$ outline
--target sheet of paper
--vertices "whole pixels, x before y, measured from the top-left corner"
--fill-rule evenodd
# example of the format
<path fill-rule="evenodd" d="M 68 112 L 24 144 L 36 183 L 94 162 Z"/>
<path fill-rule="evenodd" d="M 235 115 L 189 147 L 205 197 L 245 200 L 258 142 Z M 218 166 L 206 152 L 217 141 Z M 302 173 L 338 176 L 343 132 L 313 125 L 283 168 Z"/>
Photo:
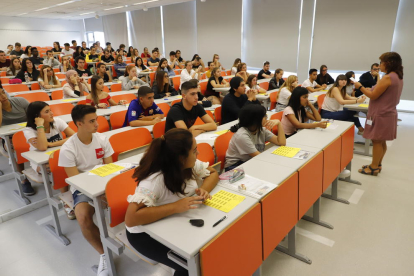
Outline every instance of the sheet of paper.
<path fill-rule="evenodd" d="M 45 154 L 49 155 L 49 156 L 54 152 L 58 150 L 58 149 L 54 150 L 53 150 L 45 152 Z"/>
<path fill-rule="evenodd" d="M 370 106 L 367 104 L 360 104 L 359 107 L 369 108 L 368 107 Z"/>
<path fill-rule="evenodd" d="M 285 146 L 281 146 L 272 152 L 273 154 L 282 156 L 291 158 L 295 156 L 300 150 L 300 148 L 289 147 Z"/>
<path fill-rule="evenodd" d="M 90 173 L 103 177 L 107 176 L 116 172 L 118 172 L 125 168 L 126 167 L 120 166 L 112 163 L 110 164 L 104 165 L 90 171 Z"/>
<path fill-rule="evenodd" d="M 218 135 L 214 133 L 203 133 L 205 134 L 201 134 L 196 137 L 195 136 L 196 141 L 209 140 L 214 140 L 220 135 Z"/>
<path fill-rule="evenodd" d="M 228 180 L 220 180 L 218 185 L 238 192 L 255 198 L 259 199 L 263 197 L 278 186 L 274 184 L 269 182 L 268 182 L 252 177 L 246 174 L 243 178 L 231 184 Z"/>
<path fill-rule="evenodd" d="M 60 101 L 67 102 L 72 102 L 77 100 L 75 99 L 64 99 Z"/>
<path fill-rule="evenodd" d="M 183 96 L 179 95 L 178 94 L 177 99 L 182 99 L 182 97 Z"/>
<path fill-rule="evenodd" d="M 227 213 L 229 212 L 239 204 L 245 199 L 245 197 L 240 195 L 234 194 L 233 193 L 222 190 L 219 191 L 219 192 L 212 196 L 212 199 L 207 200 L 203 203 L 206 205 L 214 208 Z"/>
<path fill-rule="evenodd" d="M 27 122 L 23 123 L 19 123 L 18 125 L 24 127 L 26 127 L 27 123 Z"/>
<path fill-rule="evenodd" d="M 221 130 L 223 131 L 219 131 L 215 132 L 215 134 L 220 135 L 227 133 L 229 130 Z"/>
<path fill-rule="evenodd" d="M 302 160 L 307 159 L 313 154 L 312 152 L 304 150 L 300 150 L 293 158 Z"/>
<path fill-rule="evenodd" d="M 132 169 L 138 166 L 140 164 L 136 163 L 119 163 L 115 164 L 118 165 L 122 167 L 124 167 L 124 169 L 117 171 L 113 173 L 111 173 L 115 175 L 120 174 L 130 169 Z M 87 174 L 90 175 L 95 175 L 95 174 L 91 172 L 91 171 L 104 166 L 106 165 L 97 165 Z"/>

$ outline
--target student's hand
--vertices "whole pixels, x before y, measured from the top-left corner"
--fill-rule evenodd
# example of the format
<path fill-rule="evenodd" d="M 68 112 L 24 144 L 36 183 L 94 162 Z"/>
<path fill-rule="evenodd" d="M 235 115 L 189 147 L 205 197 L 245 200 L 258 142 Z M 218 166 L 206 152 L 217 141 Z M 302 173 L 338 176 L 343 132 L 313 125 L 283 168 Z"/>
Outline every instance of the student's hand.
<path fill-rule="evenodd" d="M 280 120 L 274 119 L 276 120 L 268 120 L 265 125 L 265 127 L 271 130 L 272 129 L 277 125 L 279 125 L 281 123 Z"/>
<path fill-rule="evenodd" d="M 209 100 L 205 97 L 201 100 L 203 101 L 207 101 Z"/>
<path fill-rule="evenodd" d="M 202 101 L 198 101 L 198 104 L 202 104 Z M 1 107 L 1 106 L 0 105 L 0 107 Z"/>
<path fill-rule="evenodd" d="M 44 70 L 43 68 L 43 72 L 46 79 L 47 73 L 47 68 L 46 68 Z"/>
<path fill-rule="evenodd" d="M 325 128 L 327 127 L 328 121 L 324 121 L 316 123 L 317 127 L 322 128 L 326 129 Z"/>
<path fill-rule="evenodd" d="M 365 101 L 366 97 L 367 96 L 361 96 L 361 97 L 357 99 L 357 103 L 363 103 Z"/>
<path fill-rule="evenodd" d="M 159 122 L 161 121 L 161 118 L 157 117 L 156 117 L 152 120 L 152 122 L 154 125 Z"/>
<path fill-rule="evenodd" d="M 107 108 L 107 104 L 105 103 L 99 103 L 98 106 L 100 108 Z"/>
<path fill-rule="evenodd" d="M 207 191 L 201 188 L 199 188 L 195 190 L 195 193 L 199 196 L 204 198 L 204 200 L 211 199 L 212 197 Z"/>
<path fill-rule="evenodd" d="M 166 97 L 170 97 L 171 95 L 172 94 L 168 92 L 164 94 L 166 94 Z"/>
<path fill-rule="evenodd" d="M 37 126 L 43 126 L 44 124 L 44 119 L 40 117 L 36 117 L 35 120 L 36 127 Z"/>
<path fill-rule="evenodd" d="M 125 100 L 120 100 L 118 104 L 119 105 L 126 105 L 127 103 L 127 101 Z"/>
<path fill-rule="evenodd" d="M 198 207 L 194 205 L 198 205 L 202 204 L 203 197 L 202 196 L 198 196 L 196 197 L 187 197 L 173 203 L 175 208 L 174 208 L 176 213 L 181 213 L 189 210 L 190 209 L 197 209 Z"/>
<path fill-rule="evenodd" d="M 309 99 L 308 98 L 307 106 L 311 107 L 313 105 Z"/>
<path fill-rule="evenodd" d="M 354 82 L 355 89 L 359 89 L 362 85 L 360 82 Z"/>
<path fill-rule="evenodd" d="M 134 82 L 138 80 L 137 77 L 134 76 L 134 77 L 130 80 Z"/>
<path fill-rule="evenodd" d="M 246 92 L 248 99 L 249 100 L 251 101 L 256 99 L 256 97 L 257 91 L 253 90 L 254 89 L 250 89 Z"/>
<path fill-rule="evenodd" d="M 75 76 L 71 76 L 70 79 L 70 80 L 75 86 L 77 83 L 77 78 Z"/>

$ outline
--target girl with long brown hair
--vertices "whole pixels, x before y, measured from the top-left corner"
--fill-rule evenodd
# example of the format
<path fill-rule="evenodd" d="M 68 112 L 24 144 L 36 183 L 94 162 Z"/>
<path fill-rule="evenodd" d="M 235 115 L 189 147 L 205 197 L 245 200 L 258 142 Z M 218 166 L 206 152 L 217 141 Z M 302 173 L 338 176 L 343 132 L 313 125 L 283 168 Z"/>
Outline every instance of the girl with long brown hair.
<path fill-rule="evenodd" d="M 154 93 L 154 98 L 157 99 L 172 96 L 178 95 L 178 93 L 172 85 L 171 84 L 170 86 L 168 73 L 164 71 L 158 71 L 155 81 L 153 85 L 152 89 Z"/>

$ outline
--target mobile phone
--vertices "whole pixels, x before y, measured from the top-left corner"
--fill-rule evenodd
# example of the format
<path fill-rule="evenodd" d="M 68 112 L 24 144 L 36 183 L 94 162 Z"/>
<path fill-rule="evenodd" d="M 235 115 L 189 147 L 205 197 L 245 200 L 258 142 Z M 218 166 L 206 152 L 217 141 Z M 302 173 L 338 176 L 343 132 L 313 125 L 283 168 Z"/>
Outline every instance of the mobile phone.
<path fill-rule="evenodd" d="M 356 82 L 356 80 L 352 77 L 349 79 L 353 82 Z"/>

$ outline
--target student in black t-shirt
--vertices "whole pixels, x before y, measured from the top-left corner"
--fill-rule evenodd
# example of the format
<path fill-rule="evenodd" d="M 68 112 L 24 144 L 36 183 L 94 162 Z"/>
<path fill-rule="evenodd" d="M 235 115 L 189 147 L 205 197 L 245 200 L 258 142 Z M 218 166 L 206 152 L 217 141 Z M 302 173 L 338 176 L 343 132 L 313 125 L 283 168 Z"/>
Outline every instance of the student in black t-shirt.
<path fill-rule="evenodd" d="M 104 50 L 104 55 L 101 56 L 101 61 L 105 63 L 106 64 L 113 64 L 115 59 L 114 58 L 111 54 L 109 50 Z"/>
<path fill-rule="evenodd" d="M 333 84 L 336 81 L 329 75 L 331 74 L 327 73 L 328 69 L 326 65 L 321 65 L 320 70 L 320 74 L 317 75 L 316 82 L 320 85 L 326 84 L 327 85 Z"/>
<path fill-rule="evenodd" d="M 362 85 L 363 87 L 367 87 L 370 88 L 376 85 L 379 79 L 380 79 L 379 70 L 380 72 L 379 64 L 377 63 L 375 63 L 371 65 L 371 70 L 366 72 L 360 76 L 359 81 Z M 355 93 L 355 97 L 359 97 L 360 96 L 364 94 L 359 90 L 361 89 L 356 89 Z"/>
<path fill-rule="evenodd" d="M 32 61 L 33 64 L 37 66 L 41 64 L 43 64 L 43 60 L 45 60 L 37 55 L 39 55 L 38 51 L 36 47 L 34 47 L 31 49 L 32 57 L 28 58 Z"/>
<path fill-rule="evenodd" d="M 10 56 L 10 58 L 15 57 L 19 57 L 24 54 L 24 52 L 21 48 L 21 44 L 18 42 L 16 42 L 15 45 L 15 49 L 11 51 Z"/>
<path fill-rule="evenodd" d="M 198 104 L 198 91 L 197 82 L 187 81 L 182 84 L 181 89 L 182 94 L 183 98 L 181 102 L 176 104 L 172 106 L 167 116 L 166 121 L 165 132 L 173 128 L 178 128 L 189 129 L 195 137 L 200 134 L 207 131 L 212 131 L 217 129 L 216 125 L 212 118 L 206 113 L 202 105 Z M 198 117 L 205 123 L 202 125 L 193 125 Z"/>
<path fill-rule="evenodd" d="M 76 65 L 76 67 L 75 69 L 79 76 L 79 77 L 90 76 L 92 75 L 89 69 L 85 70 L 85 58 L 84 58 L 80 56 L 78 57 L 77 57 L 75 61 Z"/>
<path fill-rule="evenodd" d="M 220 88 L 229 87 L 229 84 L 225 81 L 221 75 L 221 71 L 220 67 L 216 67 L 212 70 L 211 75 L 212 76 L 208 79 L 207 88 L 204 94 L 213 104 L 221 104 L 223 97 L 222 98 L 220 92 L 214 91 L 214 88 Z"/>
<path fill-rule="evenodd" d="M 266 61 L 263 66 L 263 69 L 259 71 L 258 76 L 257 74 L 258 80 L 267 78 L 265 79 L 272 78 L 274 76 L 270 71 L 270 63 L 267 61 Z"/>
<path fill-rule="evenodd" d="M 40 73 L 33 64 L 31 60 L 27 58 L 22 60 L 22 67 L 20 71 L 17 74 L 15 78 L 22 80 L 22 82 L 26 82 L 25 77 L 25 72 L 27 72 L 28 73 L 29 81 L 37 81 L 40 74 Z"/>
<path fill-rule="evenodd" d="M 53 47 L 52 50 L 54 54 L 55 55 L 59 54 L 59 56 L 62 50 L 61 46 L 60 48 L 60 43 L 56 41 L 53 43 Z"/>
<path fill-rule="evenodd" d="M 152 51 L 152 56 L 147 60 L 148 62 L 148 66 L 158 66 L 160 61 L 160 59 L 158 57 L 158 50 L 154 49 Z"/>
<path fill-rule="evenodd" d="M 96 69 L 96 70 L 97 75 L 103 78 L 104 82 L 112 82 L 112 76 L 106 72 L 106 65 L 103 63 L 98 63 Z"/>
<path fill-rule="evenodd" d="M 88 48 L 85 41 L 82 41 L 82 49 L 85 56 L 87 55 L 85 54 L 88 54 L 90 49 Z"/>

